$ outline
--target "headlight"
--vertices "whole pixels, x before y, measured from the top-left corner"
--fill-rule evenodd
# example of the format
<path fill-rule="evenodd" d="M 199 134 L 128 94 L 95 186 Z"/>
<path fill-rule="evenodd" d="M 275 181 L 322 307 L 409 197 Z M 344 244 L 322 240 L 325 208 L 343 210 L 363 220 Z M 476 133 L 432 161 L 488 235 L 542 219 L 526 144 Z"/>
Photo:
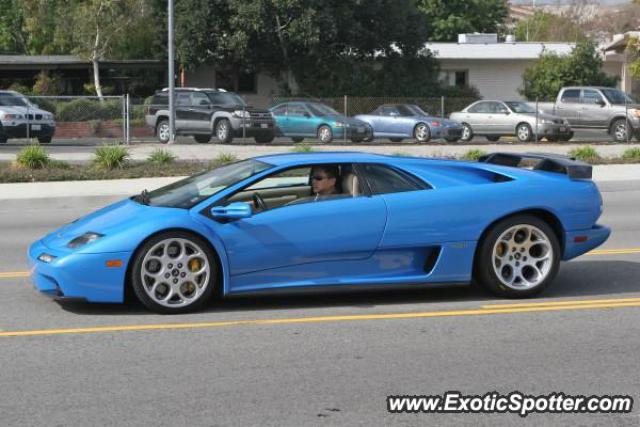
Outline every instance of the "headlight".
<path fill-rule="evenodd" d="M 39 255 L 37 259 L 41 261 L 47 263 L 51 263 L 54 259 L 55 261 L 56 256 L 51 255 L 46 253 L 43 253 Z"/>
<path fill-rule="evenodd" d="M 553 121 L 548 119 L 541 119 L 538 121 L 542 124 L 553 124 Z"/>
<path fill-rule="evenodd" d="M 347 125 L 344 122 L 336 121 L 334 124 L 335 127 L 340 128 L 344 127 Z"/>
<path fill-rule="evenodd" d="M 640 118 L 640 109 L 631 109 L 630 111 L 632 115 L 635 115 L 635 117 Z"/>
<path fill-rule="evenodd" d="M 101 235 L 103 234 L 92 232 L 87 232 L 82 235 L 73 239 L 67 245 L 68 248 L 77 248 L 93 242 L 105 235 Z"/>
<path fill-rule="evenodd" d="M 231 114 L 235 117 L 242 118 L 250 118 L 250 113 L 247 111 L 240 110 L 236 110 Z"/>
<path fill-rule="evenodd" d="M 19 114 L 12 114 L 4 113 L 0 113 L 0 118 L 11 120 L 22 119 L 23 117 L 23 115 Z"/>

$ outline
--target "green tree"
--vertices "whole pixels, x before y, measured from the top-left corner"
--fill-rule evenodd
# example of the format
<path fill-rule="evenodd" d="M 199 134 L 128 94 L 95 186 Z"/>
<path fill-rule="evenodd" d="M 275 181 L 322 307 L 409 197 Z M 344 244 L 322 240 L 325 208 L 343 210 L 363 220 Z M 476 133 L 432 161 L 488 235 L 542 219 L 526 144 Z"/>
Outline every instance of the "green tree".
<path fill-rule="evenodd" d="M 0 14 L 0 52 L 5 53 L 9 53 L 20 54 L 26 52 L 26 36 L 23 30 L 24 20 L 24 15 L 21 1 L 17 0 L 0 0 L 0 10 L 2 10 L 2 14 Z"/>
<path fill-rule="evenodd" d="M 528 99 L 538 99 L 542 101 L 554 101 L 561 87 L 573 85 L 598 86 L 615 86 L 617 78 L 606 75 L 602 70 L 603 60 L 597 51 L 594 43 L 589 41 L 579 42 L 569 55 L 561 56 L 551 53 L 544 54 L 530 67 L 525 70 L 523 77 L 524 86 L 520 89 L 520 93 Z"/>
<path fill-rule="evenodd" d="M 432 41 L 457 41 L 457 35 L 461 33 L 471 33 L 475 32 L 486 33 L 496 33 L 500 31 L 509 13 L 509 7 L 506 0 L 418 0 L 419 9 L 426 15 L 429 26 L 428 38 Z"/>
<path fill-rule="evenodd" d="M 557 41 L 572 42 L 583 41 L 587 39 L 585 34 L 576 22 L 564 16 L 549 13 L 541 11 L 536 11 L 534 15 L 527 19 L 519 22 L 514 31 L 517 41 Z"/>

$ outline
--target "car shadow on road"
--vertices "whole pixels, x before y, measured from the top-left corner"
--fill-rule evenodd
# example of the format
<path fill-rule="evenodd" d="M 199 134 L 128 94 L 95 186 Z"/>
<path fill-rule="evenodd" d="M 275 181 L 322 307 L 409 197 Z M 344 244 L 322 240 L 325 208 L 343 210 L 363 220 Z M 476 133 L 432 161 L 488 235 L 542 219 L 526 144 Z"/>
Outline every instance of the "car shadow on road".
<path fill-rule="evenodd" d="M 285 293 L 237 296 L 209 304 L 199 313 L 227 313 L 245 311 L 283 310 L 313 308 L 340 308 L 349 307 L 362 310 L 387 306 L 422 303 L 460 303 L 496 301 L 507 303 L 515 300 L 505 300 L 492 296 L 476 285 L 469 286 L 456 286 L 434 287 L 419 286 L 411 288 L 405 287 L 401 289 L 378 289 L 374 287 L 360 290 L 331 290 L 320 293 Z M 532 302 L 542 299 L 590 298 L 602 297 L 622 298 L 627 294 L 640 292 L 640 262 L 622 261 L 591 260 L 563 264 L 557 277 L 547 290 L 537 297 L 525 301 Z M 61 303 L 62 309 L 79 315 L 155 315 L 136 301 L 130 301 L 121 305 L 74 302 Z"/>

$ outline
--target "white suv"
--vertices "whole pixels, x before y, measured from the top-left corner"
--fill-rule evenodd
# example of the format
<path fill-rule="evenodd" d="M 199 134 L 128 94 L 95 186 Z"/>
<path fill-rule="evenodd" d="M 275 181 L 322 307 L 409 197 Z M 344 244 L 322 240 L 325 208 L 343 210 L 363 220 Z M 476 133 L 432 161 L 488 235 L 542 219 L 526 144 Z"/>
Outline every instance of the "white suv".
<path fill-rule="evenodd" d="M 53 114 L 39 108 L 20 93 L 12 91 L 0 91 L 0 143 L 6 143 L 9 138 L 37 138 L 40 143 L 50 143 L 55 132 L 55 123 Z"/>

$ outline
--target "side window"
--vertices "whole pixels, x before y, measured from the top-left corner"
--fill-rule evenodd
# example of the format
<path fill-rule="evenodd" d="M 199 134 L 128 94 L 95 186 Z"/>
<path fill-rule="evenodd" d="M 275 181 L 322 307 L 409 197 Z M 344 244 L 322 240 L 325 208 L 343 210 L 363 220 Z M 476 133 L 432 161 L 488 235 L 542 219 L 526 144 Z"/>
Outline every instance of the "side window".
<path fill-rule="evenodd" d="M 203 93 L 197 92 L 193 92 L 191 96 L 192 98 L 192 105 L 195 107 L 201 107 L 206 106 L 204 107 L 211 105 L 211 102 L 207 95 Z"/>
<path fill-rule="evenodd" d="M 287 111 L 287 107 L 288 108 L 286 104 L 279 106 L 272 111 L 273 114 L 277 116 L 282 116 L 286 115 Z"/>
<path fill-rule="evenodd" d="M 598 104 L 603 101 L 601 96 L 597 91 L 593 90 L 583 90 L 583 103 L 588 104 Z"/>
<path fill-rule="evenodd" d="M 166 106 L 168 105 L 168 96 L 165 94 L 161 94 L 159 95 L 155 95 L 151 102 L 151 106 L 157 107 Z"/>
<path fill-rule="evenodd" d="M 190 106 L 191 102 L 191 98 L 189 93 L 178 93 L 176 99 L 176 106 L 179 107 Z"/>
<path fill-rule="evenodd" d="M 422 185 L 414 178 L 406 175 L 387 166 L 372 164 L 363 164 L 362 168 L 366 176 L 367 180 L 372 187 L 372 191 L 377 194 L 383 194 L 412 191 L 429 188 L 426 184 L 422 183 Z"/>
<path fill-rule="evenodd" d="M 308 187 L 311 168 L 309 167 L 303 167 L 288 170 L 271 175 L 253 184 L 245 189 L 244 191 L 250 191 L 300 186 Z"/>
<path fill-rule="evenodd" d="M 384 106 L 386 107 L 382 107 L 382 115 L 387 116 L 398 116 L 399 114 L 397 108 L 390 106 Z"/>
<path fill-rule="evenodd" d="M 477 104 L 476 104 L 469 109 L 468 111 L 472 113 L 491 113 L 491 107 L 490 103 L 486 102 L 481 102 Z"/>
<path fill-rule="evenodd" d="M 578 89 L 568 89 L 563 92 L 563 93 L 561 97 L 561 102 L 564 103 L 579 103 L 580 101 L 580 90 Z"/>
<path fill-rule="evenodd" d="M 290 117 L 291 116 L 301 117 L 308 113 L 305 107 L 301 105 L 290 105 L 287 113 Z"/>
<path fill-rule="evenodd" d="M 499 113 L 507 113 L 508 111 L 507 107 L 502 103 L 497 102 L 492 104 L 494 104 L 494 106 L 495 110 L 492 112 Z"/>

